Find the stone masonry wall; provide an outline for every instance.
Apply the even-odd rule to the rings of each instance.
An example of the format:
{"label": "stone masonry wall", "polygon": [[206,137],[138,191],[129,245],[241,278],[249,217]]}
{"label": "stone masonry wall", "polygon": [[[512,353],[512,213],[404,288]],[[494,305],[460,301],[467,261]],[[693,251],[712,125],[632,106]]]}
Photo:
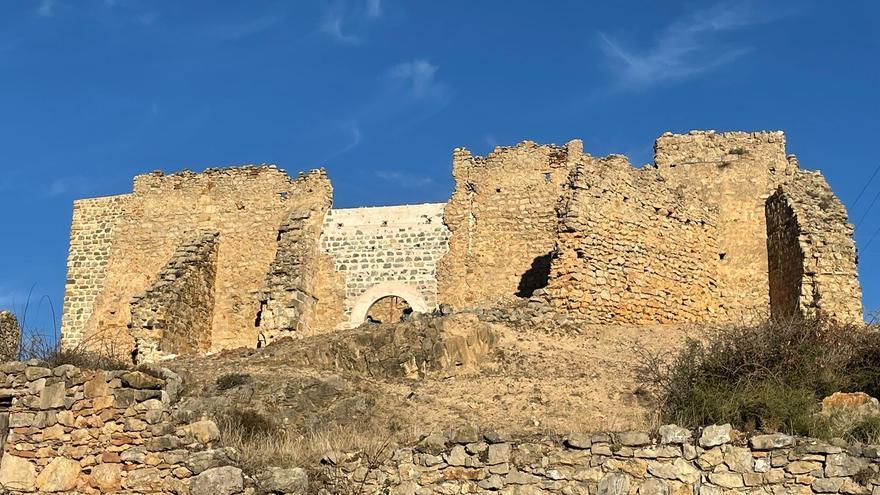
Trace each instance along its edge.
{"label": "stone masonry wall", "polygon": [[614,155],[601,159],[591,159],[577,166],[561,209],[563,214],[547,292],[552,302],[565,314],[577,321],[593,323],[628,323],[641,324],[690,322],[707,320],[717,312],[720,301],[717,286],[717,232],[715,215],[683,191],[670,189],[656,169],[634,169],[625,157]]}
{"label": "stone masonry wall", "polygon": [[526,141],[514,147],[499,147],[485,157],[473,156],[467,149],[459,148],[453,152],[453,174],[456,187],[444,211],[444,220],[451,233],[448,252],[438,265],[438,282],[441,301],[457,306],[477,306],[516,296],[529,296],[532,290],[546,285],[551,253],[555,246],[558,221],[556,209],[570,172],[582,156],[582,143],[574,140],[563,148]]}
{"label": "stone masonry wall", "polygon": [[395,450],[391,460],[378,467],[366,465],[360,458],[342,459],[336,463],[337,470],[362,488],[356,493],[389,493],[402,494],[443,493],[558,494],[648,495],[796,494],[841,493],[852,495],[868,495],[880,492],[880,446],[832,445],[814,440],[777,434],[740,437],[727,425],[705,427],[696,436],[692,431],[667,424],[657,432],[573,433],[563,438],[549,437],[513,440],[491,431],[482,432],[475,427],[462,427],[455,431],[425,436],[416,447]]}
{"label": "stone masonry wall", "polygon": [[176,400],[181,381],[174,373],[156,367],[141,371],[84,371],[68,364],[49,369],[38,362],[0,364],[0,402],[5,406],[0,414],[8,425],[0,456],[0,483],[5,493],[48,493],[55,492],[91,494],[121,492],[128,493],[189,493],[190,477],[204,469],[201,452],[220,436],[215,424],[206,422],[175,426],[171,416],[171,406]]}
{"label": "stone masonry wall", "polygon": [[[212,320],[212,350],[256,344],[258,333],[253,321],[260,304],[255,294],[262,288],[271,262],[275,256],[278,227],[287,214],[293,183],[285,172],[272,166],[248,166],[222,169],[208,169],[201,173],[184,172],[171,175],[155,173],[135,177],[134,191],[126,200],[125,211],[113,226],[109,257],[104,270],[104,288],[93,304],[93,311],[87,321],[72,321],[62,330],[68,346],[67,335],[82,334],[85,339],[114,342],[114,348],[130,350],[132,343],[128,331],[131,298],[147,289],[178,247],[195,231],[216,231],[221,233],[217,251],[216,290]],[[97,207],[93,213],[81,215],[81,223],[92,222],[86,217],[104,215]]]}
{"label": "stone masonry wall", "polygon": [[267,343],[284,335],[309,335],[318,330],[323,323],[315,321],[316,307],[319,303],[326,307],[338,306],[338,298],[319,301],[319,285],[330,284],[323,289],[331,296],[336,293],[340,282],[331,277],[319,277],[319,258],[323,256],[320,246],[321,225],[332,203],[332,186],[323,171],[315,171],[298,180],[292,193],[287,217],[278,230],[275,258],[268,272],[255,325],[261,333],[261,342]]}
{"label": "stone masonry wall", "polygon": [[845,322],[863,322],[863,312],[861,304],[861,290],[858,279],[856,247],[853,238],[853,226],[849,224],[845,207],[833,194],[820,173],[799,172],[787,183],[780,186],[766,202],[767,236],[771,309],[774,316],[804,315],[809,316],[823,315]]}
{"label": "stone masonry wall", "polygon": [[768,260],[764,206],[765,201],[779,185],[789,179],[796,169],[796,163],[787,161],[785,153],[785,135],[781,132],[739,132],[717,133],[713,131],[693,131],[685,135],[665,134],[656,140],[654,161],[660,173],[672,187],[681,187],[704,204],[718,209],[718,255],[719,260],[717,280],[721,298],[720,311],[731,317],[764,317],[769,313]]}
{"label": "stone masonry wall", "polygon": [[[341,327],[359,326],[364,321],[350,321],[352,309],[366,291],[380,284],[393,289],[394,284],[403,284],[417,290],[430,310],[438,305],[437,272],[437,263],[446,252],[449,235],[449,231],[443,223],[444,204],[414,205],[331,210],[326,217],[321,237],[322,248],[333,260],[335,270],[344,278],[345,295],[344,318]],[[389,292],[378,296],[393,295]]]}
{"label": "stone masonry wall", "polygon": [[129,195],[115,196],[74,201],[69,251],[62,321],[62,343],[65,348],[72,349],[84,344],[82,336],[94,333],[95,322],[91,318],[106,281],[106,270],[113,240],[114,229],[126,213]]}
{"label": "stone masonry wall", "polygon": [[21,328],[15,315],[8,311],[0,311],[0,362],[14,360],[18,358],[21,340]]}
{"label": "stone masonry wall", "polygon": [[136,296],[131,300],[131,315],[130,330],[135,342],[134,355],[137,362],[154,362],[167,357],[203,353],[210,350],[212,340],[211,327],[214,305],[217,260],[218,232],[200,232],[192,235],[191,239],[181,245],[158,275],[158,280],[143,293]]}

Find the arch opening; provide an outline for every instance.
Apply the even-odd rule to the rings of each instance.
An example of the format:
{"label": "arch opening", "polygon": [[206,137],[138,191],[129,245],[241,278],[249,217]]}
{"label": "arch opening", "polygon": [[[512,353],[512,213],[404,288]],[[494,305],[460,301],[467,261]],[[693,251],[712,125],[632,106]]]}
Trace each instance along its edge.
{"label": "arch opening", "polygon": [[[401,282],[385,282],[374,286],[368,289],[357,298],[352,306],[349,322],[349,327],[354,328],[368,321],[368,316],[373,309],[372,318],[379,320],[384,323],[400,321],[398,316],[395,320],[394,316],[396,312],[400,312],[402,317],[403,309],[409,308],[408,313],[425,313],[430,311],[425,299],[417,288]],[[391,305],[392,301],[396,303],[393,310]],[[388,298],[397,298],[394,301]]]}
{"label": "arch opening", "polygon": [[372,304],[368,310],[364,323],[394,323],[402,321],[413,312],[412,308],[404,298],[392,295],[380,298]]}

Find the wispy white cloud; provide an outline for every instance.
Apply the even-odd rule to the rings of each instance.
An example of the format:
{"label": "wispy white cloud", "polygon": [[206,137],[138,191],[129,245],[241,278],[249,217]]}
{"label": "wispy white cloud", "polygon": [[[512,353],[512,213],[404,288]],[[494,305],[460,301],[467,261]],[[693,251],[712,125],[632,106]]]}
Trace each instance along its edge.
{"label": "wispy white cloud", "polygon": [[51,198],[58,197],[83,197],[100,190],[106,184],[106,180],[102,178],[87,177],[81,176],[70,176],[57,178],[47,183],[41,190],[43,196]]}
{"label": "wispy white cloud", "polygon": [[325,11],[320,27],[322,32],[335,41],[343,44],[354,45],[362,44],[366,39],[363,35],[368,23],[375,21],[382,16],[383,8],[381,0],[340,0],[329,5]]}
{"label": "wispy white cloud", "polygon": [[237,40],[264,32],[280,24],[286,18],[286,13],[282,11],[268,13],[260,16],[248,19],[244,19],[234,23],[216,26],[210,29],[211,34],[216,37],[225,40]]}
{"label": "wispy white cloud", "polygon": [[409,97],[416,100],[425,99],[442,100],[448,96],[448,87],[436,78],[438,67],[423,59],[418,59],[413,61],[402,63],[392,67],[388,75],[394,80],[401,84],[403,89],[408,93]]}
{"label": "wispy white cloud", "polygon": [[756,11],[749,2],[724,2],[692,13],[670,24],[659,32],[650,46],[638,48],[626,44],[618,38],[605,33],[599,33],[599,41],[607,62],[617,77],[617,86],[626,89],[643,89],[666,81],[686,78],[729,63],[748,53],[752,48],[740,42],[726,42],[721,36],[775,19],[785,14],[781,12]]}
{"label": "wispy white cloud", "polygon": [[42,0],[37,8],[36,14],[41,17],[53,17],[55,14],[56,0]]}
{"label": "wispy white cloud", "polygon": [[423,187],[434,183],[434,179],[428,176],[416,175],[404,172],[396,171],[387,171],[381,170],[375,172],[374,175],[381,180],[392,183],[398,186],[407,188],[414,187]]}
{"label": "wispy white cloud", "polygon": [[371,18],[376,18],[381,16],[382,12],[382,7],[381,0],[366,0],[367,4],[366,11],[366,15]]}

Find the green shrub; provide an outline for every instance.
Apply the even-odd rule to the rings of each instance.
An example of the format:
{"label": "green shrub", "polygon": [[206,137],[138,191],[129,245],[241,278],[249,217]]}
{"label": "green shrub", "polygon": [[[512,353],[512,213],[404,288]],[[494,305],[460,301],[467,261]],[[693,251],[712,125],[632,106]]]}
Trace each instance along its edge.
{"label": "green shrub", "polygon": [[681,352],[670,361],[646,354],[641,369],[658,395],[661,420],[691,426],[728,422],[743,430],[771,430],[818,437],[866,435],[872,426],[863,424],[857,432],[840,431],[840,426],[818,415],[821,399],[837,391],[851,392],[862,391],[876,397],[880,391],[880,335],[875,329],[837,324],[820,320],[778,319],[759,324],[733,326],[714,330],[704,340],[689,340]]}

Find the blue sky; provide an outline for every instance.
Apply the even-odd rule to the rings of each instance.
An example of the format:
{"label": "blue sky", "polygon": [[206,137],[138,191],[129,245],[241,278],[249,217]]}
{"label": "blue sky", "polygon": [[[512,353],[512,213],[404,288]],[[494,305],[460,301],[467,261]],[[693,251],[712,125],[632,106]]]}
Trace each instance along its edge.
{"label": "blue sky", "polygon": [[[880,226],[880,192],[880,173],[854,202],[880,162],[877,136],[880,132],[880,2],[598,2],[341,0],[324,2],[311,1],[6,0],[0,4],[0,209],[3,215],[0,249],[0,307],[20,308],[32,286],[35,301],[46,294],[60,310],[72,199],[129,192],[133,175],[158,169],[169,171],[249,163],[275,163],[292,173],[325,165],[334,183],[336,207],[444,201],[451,193],[451,151],[461,145],[483,155],[497,144],[513,144],[524,139],[560,143],[579,136],[591,154],[625,153],[638,165],[651,161],[652,140],[665,131],[782,129],[787,132],[789,152],[797,154],[803,168],[821,169],[856,221],[866,309],[880,309],[880,236],[866,246]],[[52,325],[45,306],[31,309],[29,325]]]}

